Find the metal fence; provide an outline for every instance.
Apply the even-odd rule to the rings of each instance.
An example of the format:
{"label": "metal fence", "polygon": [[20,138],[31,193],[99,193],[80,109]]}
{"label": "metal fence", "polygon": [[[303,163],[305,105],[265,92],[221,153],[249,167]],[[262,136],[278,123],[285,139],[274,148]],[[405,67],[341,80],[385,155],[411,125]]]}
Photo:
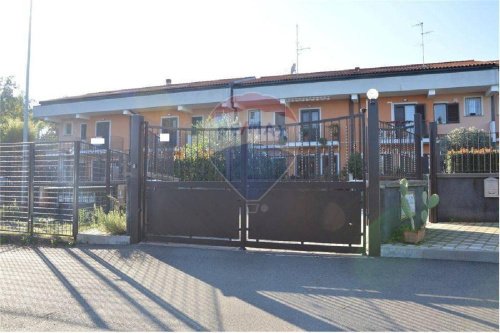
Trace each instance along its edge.
{"label": "metal fence", "polygon": [[498,143],[496,139],[496,133],[490,133],[482,130],[461,128],[453,131],[448,134],[438,136],[439,150],[439,172],[448,174],[459,173],[499,173],[499,154]]}
{"label": "metal fence", "polygon": [[56,235],[75,236],[78,229],[79,215],[98,206],[110,209],[110,196],[115,196],[125,204],[124,187],[127,172],[128,156],[120,152],[102,149],[80,142],[41,142],[36,143],[0,144],[0,231],[19,232]]}
{"label": "metal fence", "polygon": [[[241,127],[187,128],[169,128],[153,126],[147,126],[147,146],[146,150],[147,160],[146,172],[148,178],[175,181],[201,181],[240,180],[244,169],[246,173],[244,177],[249,180],[312,181],[362,179],[364,174],[362,159],[365,147],[363,146],[365,131],[364,117],[360,115],[295,124]],[[247,163],[246,168],[242,168],[242,163]]]}
{"label": "metal fence", "polygon": [[419,179],[422,177],[422,169],[420,124],[420,120],[416,121],[379,122],[379,142],[380,164],[380,171],[381,179],[398,179],[402,178]]}

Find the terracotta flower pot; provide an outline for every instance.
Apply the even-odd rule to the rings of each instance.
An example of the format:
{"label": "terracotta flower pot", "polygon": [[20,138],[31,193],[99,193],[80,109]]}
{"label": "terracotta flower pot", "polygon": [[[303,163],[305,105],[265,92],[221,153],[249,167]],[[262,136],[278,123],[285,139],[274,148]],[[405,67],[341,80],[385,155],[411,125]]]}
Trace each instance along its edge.
{"label": "terracotta flower pot", "polygon": [[419,243],[424,239],[425,235],[425,228],[421,228],[421,229],[414,231],[404,231],[404,239],[405,243],[408,243],[415,244]]}

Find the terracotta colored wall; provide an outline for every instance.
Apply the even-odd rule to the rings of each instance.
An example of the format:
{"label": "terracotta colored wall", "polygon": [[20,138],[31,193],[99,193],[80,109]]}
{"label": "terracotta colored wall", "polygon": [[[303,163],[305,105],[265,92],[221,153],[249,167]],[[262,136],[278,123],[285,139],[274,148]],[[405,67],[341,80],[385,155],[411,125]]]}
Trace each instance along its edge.
{"label": "terracotta colored wall", "polygon": [[[438,125],[438,134],[444,134],[457,127],[467,127],[474,126],[481,129],[488,130],[491,117],[491,98],[482,96],[483,116],[465,117],[464,112],[464,96],[481,96],[480,94],[468,93],[461,94],[439,94],[430,98],[426,94],[416,95],[409,95],[386,97],[379,97],[379,113],[381,121],[392,121],[392,106],[397,103],[414,103],[426,105],[426,122],[434,121],[433,107],[434,103],[459,103],[460,123],[456,124],[446,124]],[[111,137],[123,138],[123,149],[128,151],[129,143],[129,116],[120,114],[101,116],[92,116],[89,120],[75,119],[68,119],[73,125],[73,134],[69,136],[63,136],[63,124],[67,121],[63,121],[58,125],[60,140],[78,140],[80,136],[80,123],[88,123],[87,134],[88,139],[95,136],[95,121],[111,121]],[[285,118],[287,123],[295,123],[300,121],[300,110],[306,108],[319,108],[321,120],[349,115],[349,96],[345,98],[325,101],[293,102],[288,103],[288,108],[294,116]],[[202,115],[206,119],[214,109],[212,107],[194,109],[189,112],[166,108],[151,109],[140,112],[151,125],[160,126],[162,116],[177,116],[179,120],[179,127],[190,128],[192,123],[192,117]],[[261,122],[263,126],[275,123],[274,112],[261,112]],[[358,102],[353,102],[353,113],[358,113],[360,108],[366,107],[366,99],[362,99]],[[240,124],[248,122],[248,111],[239,112]],[[498,96],[497,94],[495,109],[498,130]],[[277,111],[284,111],[279,105]],[[424,151],[428,149],[424,145]]]}
{"label": "terracotta colored wall", "polygon": [[[473,126],[477,128],[489,131],[489,126],[491,111],[491,105],[490,98],[480,94],[470,93],[463,94],[439,94],[428,98],[427,95],[412,95],[392,97],[383,97],[379,98],[379,112],[380,120],[385,121],[392,121],[392,105],[399,103],[406,103],[410,104],[414,103],[421,104],[425,104],[426,114],[426,122],[430,122],[434,121],[433,105],[437,103],[458,103],[459,105],[460,122],[453,124],[438,124],[438,134],[445,134],[455,128],[462,127],[469,127]],[[465,116],[464,98],[471,96],[482,96],[482,100],[483,114],[480,116]]]}

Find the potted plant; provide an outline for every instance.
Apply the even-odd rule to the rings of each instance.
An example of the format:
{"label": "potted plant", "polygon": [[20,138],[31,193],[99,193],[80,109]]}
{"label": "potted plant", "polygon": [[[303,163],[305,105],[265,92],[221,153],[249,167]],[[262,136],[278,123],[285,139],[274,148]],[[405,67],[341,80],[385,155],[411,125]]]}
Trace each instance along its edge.
{"label": "potted plant", "polygon": [[417,230],[414,219],[415,214],[412,210],[409,203],[407,198],[408,190],[408,183],[407,179],[401,179],[400,182],[401,206],[404,216],[410,220],[410,226],[403,231],[403,236],[404,242],[414,244],[420,243],[424,239],[425,235],[425,226],[428,218],[429,210],[437,206],[439,202],[439,196],[436,194],[432,194],[430,197],[426,191],[422,191],[422,200],[423,208],[420,213],[422,224]]}

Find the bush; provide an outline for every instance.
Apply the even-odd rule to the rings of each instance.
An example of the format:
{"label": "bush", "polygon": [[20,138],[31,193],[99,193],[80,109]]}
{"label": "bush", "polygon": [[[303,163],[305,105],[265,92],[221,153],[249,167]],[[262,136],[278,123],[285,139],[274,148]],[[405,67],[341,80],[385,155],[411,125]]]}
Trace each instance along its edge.
{"label": "bush", "polygon": [[449,150],[458,150],[464,148],[473,148],[478,149],[491,147],[491,140],[489,134],[483,130],[478,129],[474,127],[467,128],[461,127],[453,130],[448,133],[443,139],[444,146]]}
{"label": "bush", "polygon": [[79,228],[81,231],[93,229],[97,229],[103,232],[119,235],[127,233],[126,214],[124,209],[120,207],[117,199],[110,197],[113,207],[107,214],[103,208],[94,206],[94,210],[80,209],[78,213],[79,217]]}
{"label": "bush", "polygon": [[363,163],[362,158],[360,153],[352,153],[349,157],[347,165],[348,172],[352,174],[354,179],[362,179],[363,177]]}
{"label": "bush", "polygon": [[101,206],[94,210],[94,215],[95,223],[99,230],[113,234],[118,235],[126,233],[126,214],[118,209],[114,209],[106,213]]}

